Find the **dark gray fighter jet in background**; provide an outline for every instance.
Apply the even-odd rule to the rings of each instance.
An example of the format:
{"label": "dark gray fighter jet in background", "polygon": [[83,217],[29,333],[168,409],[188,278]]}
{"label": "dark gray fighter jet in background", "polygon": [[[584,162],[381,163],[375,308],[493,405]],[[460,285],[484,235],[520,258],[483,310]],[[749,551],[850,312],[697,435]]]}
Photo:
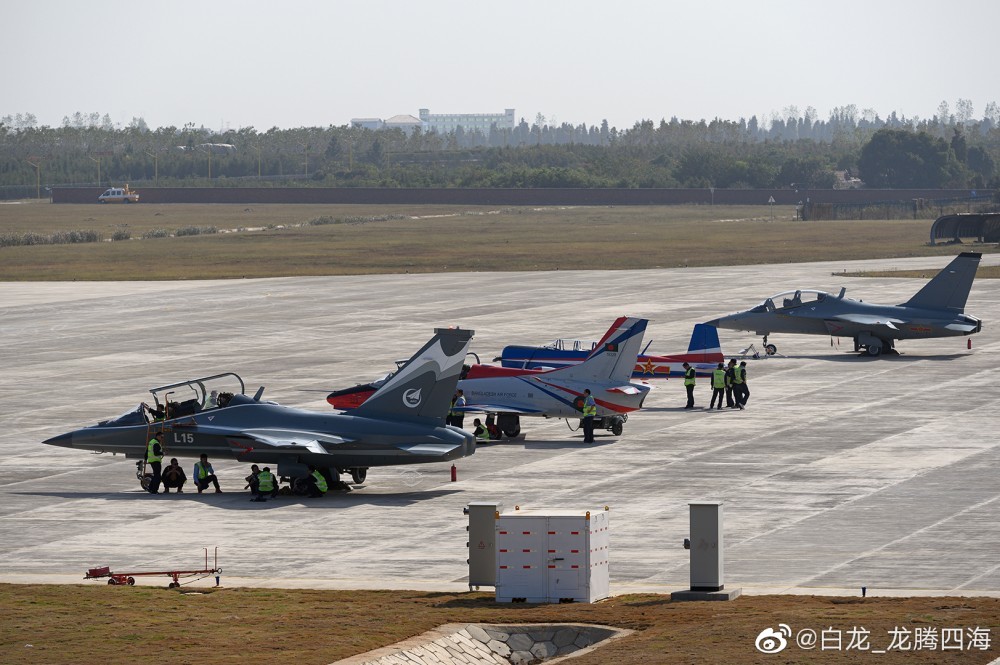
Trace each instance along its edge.
{"label": "dark gray fighter jet in background", "polygon": [[982,330],[982,321],[963,313],[981,257],[981,253],[963,252],[957,257],[908,301],[895,306],[874,304],[846,298],[844,287],[837,296],[821,291],[804,289],[780,293],[749,310],[718,318],[706,323],[720,328],[755,332],[763,337],[766,352],[772,356],[777,348],[766,341],[770,333],[818,334],[853,338],[856,352],[864,348],[870,357],[894,351],[894,340],[933,338],[974,334]]}
{"label": "dark gray fighter jet in background", "polygon": [[245,395],[243,379],[231,372],[153,388],[153,406],[143,403],[123,415],[46,440],[46,444],[99,452],[123,453],[128,458],[144,460],[148,441],[155,434],[169,457],[198,457],[203,453],[215,458],[232,458],[242,462],[276,464],[278,476],[306,476],[308,464],[317,467],[333,484],[341,473],[349,473],[356,484],[364,481],[369,467],[449,461],[475,453],[474,434],[443,424],[474,331],[458,329],[438,329],[430,340],[361,406],[346,414],[321,413],[281,406],[261,399],[263,386],[252,396]]}

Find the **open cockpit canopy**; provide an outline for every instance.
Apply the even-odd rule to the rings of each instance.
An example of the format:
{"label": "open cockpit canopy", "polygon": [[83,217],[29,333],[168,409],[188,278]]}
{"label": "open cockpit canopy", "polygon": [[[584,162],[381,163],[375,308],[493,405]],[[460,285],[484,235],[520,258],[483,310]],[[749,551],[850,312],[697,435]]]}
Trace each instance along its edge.
{"label": "open cockpit canopy", "polygon": [[843,297],[845,290],[842,289],[840,295],[836,296],[824,291],[813,289],[801,289],[781,292],[766,299],[760,304],[749,311],[760,313],[786,309],[790,309],[830,299]]}

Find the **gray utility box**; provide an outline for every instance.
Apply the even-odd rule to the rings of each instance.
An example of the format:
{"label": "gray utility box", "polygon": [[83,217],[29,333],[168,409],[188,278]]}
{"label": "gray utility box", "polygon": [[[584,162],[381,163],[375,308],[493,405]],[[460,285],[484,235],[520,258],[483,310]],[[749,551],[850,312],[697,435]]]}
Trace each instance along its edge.
{"label": "gray utility box", "polygon": [[690,590],[695,591],[721,591],[724,587],[724,575],[723,506],[722,502],[690,503]]}
{"label": "gray utility box", "polygon": [[505,508],[501,502],[474,502],[467,505],[465,512],[469,517],[468,533],[469,569],[469,583],[470,590],[475,587],[496,585],[497,558],[496,537],[496,521]]}

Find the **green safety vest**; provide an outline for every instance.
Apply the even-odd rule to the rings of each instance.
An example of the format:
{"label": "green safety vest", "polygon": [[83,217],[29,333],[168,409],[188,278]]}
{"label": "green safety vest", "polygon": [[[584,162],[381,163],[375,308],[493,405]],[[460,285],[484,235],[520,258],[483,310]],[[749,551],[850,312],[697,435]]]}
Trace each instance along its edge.
{"label": "green safety vest", "polygon": [[257,475],[258,483],[258,489],[262,492],[268,492],[273,490],[274,486],[274,475],[269,472],[262,471]]}
{"label": "green safety vest", "polygon": [[200,461],[196,463],[198,480],[204,480],[207,476],[211,475],[208,469],[208,465],[202,464]]}
{"label": "green safety vest", "polygon": [[733,382],[736,384],[743,384],[745,381],[745,368],[737,366],[733,368]]}
{"label": "green safety vest", "polygon": [[152,437],[147,445],[147,454],[146,459],[147,463],[160,462],[163,458],[162,454],[157,456],[154,451],[154,445],[160,443],[156,437]]}
{"label": "green safety vest", "polygon": [[713,371],[713,388],[717,389],[721,389],[725,387],[726,383],[726,373],[724,369],[717,369]]}
{"label": "green safety vest", "polygon": [[486,426],[481,424],[475,429],[474,435],[477,439],[481,439],[488,440],[490,437],[489,430]]}
{"label": "green safety vest", "polygon": [[326,492],[328,490],[328,486],[325,478],[318,470],[311,473],[316,482],[317,489],[322,492]]}
{"label": "green safety vest", "polygon": [[596,416],[597,410],[596,402],[592,395],[588,395],[584,401],[584,405],[582,410],[584,417],[591,416]]}
{"label": "green safety vest", "polygon": [[696,384],[696,380],[695,378],[696,374],[694,368],[689,368],[685,373],[684,384],[685,386],[692,385],[692,386]]}

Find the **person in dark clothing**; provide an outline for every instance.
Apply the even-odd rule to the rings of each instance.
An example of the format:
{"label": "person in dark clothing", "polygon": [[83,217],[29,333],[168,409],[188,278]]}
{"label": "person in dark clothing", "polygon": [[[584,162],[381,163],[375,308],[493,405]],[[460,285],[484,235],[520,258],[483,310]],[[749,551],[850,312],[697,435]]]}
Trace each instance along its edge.
{"label": "person in dark clothing", "polygon": [[736,408],[733,396],[734,392],[733,378],[736,365],[736,360],[731,358],[726,368],[726,385],[725,389],[726,395],[726,404],[727,408]]}
{"label": "person in dark clothing", "polygon": [[162,482],[165,493],[169,493],[169,488],[176,488],[178,493],[183,493],[183,486],[187,480],[186,475],[183,469],[179,464],[177,459],[173,458],[168,466],[163,469],[162,478]]}
{"label": "person in dark clothing", "polygon": [[748,386],[746,367],[746,361],[742,361],[737,369],[738,369],[740,381],[740,394],[739,405],[740,409],[744,409],[748,401],[750,394]]}
{"label": "person in dark clothing", "polygon": [[244,489],[249,489],[252,495],[256,497],[258,490],[258,474],[260,473],[260,469],[258,465],[252,463],[251,468],[251,473],[245,477],[246,484]]}

